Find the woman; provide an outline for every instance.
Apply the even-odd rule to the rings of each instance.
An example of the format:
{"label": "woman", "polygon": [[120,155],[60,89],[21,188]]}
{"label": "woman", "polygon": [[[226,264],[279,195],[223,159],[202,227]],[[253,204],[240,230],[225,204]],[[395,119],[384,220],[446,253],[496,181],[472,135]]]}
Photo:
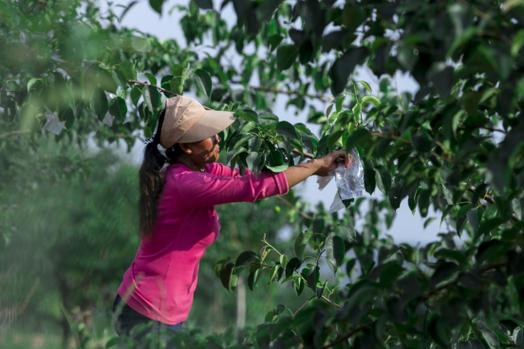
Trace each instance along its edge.
{"label": "woman", "polygon": [[[140,230],[142,239],[134,260],[124,275],[113,308],[116,313],[116,327],[119,334],[129,335],[132,328],[139,324],[149,324],[155,331],[180,329],[190,311],[197,282],[199,263],[205,251],[217,239],[220,229],[219,219],[214,206],[222,203],[247,201],[252,202],[269,196],[286,194],[291,187],[313,175],[325,176],[334,168],[336,159],[343,158],[347,167],[350,161],[344,151],[337,151],[318,159],[291,167],[280,173],[265,172],[261,174],[253,174],[248,169],[244,175],[218,162],[220,138],[218,134],[234,122],[233,113],[206,109],[196,100],[182,95],[167,99],[165,109],[161,113],[154,139],[146,146],[143,163],[140,170]],[[166,149],[164,158],[158,149],[158,143]],[[166,159],[171,164],[163,170]]]}

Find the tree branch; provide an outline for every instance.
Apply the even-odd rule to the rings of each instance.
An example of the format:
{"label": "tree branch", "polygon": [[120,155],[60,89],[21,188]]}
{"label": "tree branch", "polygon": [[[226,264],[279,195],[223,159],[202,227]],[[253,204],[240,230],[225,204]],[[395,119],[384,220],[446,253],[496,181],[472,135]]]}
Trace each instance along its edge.
{"label": "tree branch", "polygon": [[303,156],[310,159],[314,159],[315,157],[312,153],[306,152],[302,152],[297,149],[293,149],[292,152],[293,154]]}
{"label": "tree branch", "polygon": [[166,94],[174,96],[180,95],[174,92],[155,85],[150,84],[149,82],[145,82],[137,80],[128,80],[128,83],[136,85],[140,85],[148,87],[153,87]]}
{"label": "tree branch", "polygon": [[[249,86],[249,88],[257,91],[273,93],[274,94],[282,94],[291,96],[298,95],[314,99],[317,99],[327,103],[332,101],[334,97],[329,97],[319,94],[313,94],[303,93],[299,91],[293,91],[285,90],[273,87],[257,86]],[[244,85],[239,81],[232,80],[231,83],[239,85]]]}
{"label": "tree branch", "polygon": [[321,348],[323,349],[327,349],[335,346],[343,342],[352,337],[352,336],[366,328],[368,326],[362,325],[361,325],[352,330],[346,334],[342,336],[330,343]]}

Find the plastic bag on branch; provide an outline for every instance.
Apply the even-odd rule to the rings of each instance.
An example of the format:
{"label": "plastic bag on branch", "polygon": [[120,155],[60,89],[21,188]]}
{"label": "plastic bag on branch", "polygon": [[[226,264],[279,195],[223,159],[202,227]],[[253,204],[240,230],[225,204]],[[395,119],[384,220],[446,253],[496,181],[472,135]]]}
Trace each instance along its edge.
{"label": "plastic bag on branch", "polygon": [[351,152],[352,162],[351,166],[347,168],[343,164],[339,164],[335,170],[327,176],[318,178],[317,182],[319,186],[319,190],[322,190],[334,177],[337,187],[337,192],[333,201],[329,209],[329,212],[334,212],[345,208],[343,201],[361,196],[364,189],[364,170],[358,153],[354,148]]}

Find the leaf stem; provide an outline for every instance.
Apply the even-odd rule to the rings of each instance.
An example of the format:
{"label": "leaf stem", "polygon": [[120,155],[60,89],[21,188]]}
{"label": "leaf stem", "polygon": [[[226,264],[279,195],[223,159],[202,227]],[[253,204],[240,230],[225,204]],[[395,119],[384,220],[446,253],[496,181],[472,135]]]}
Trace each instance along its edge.
{"label": "leaf stem", "polygon": [[278,254],[280,255],[278,256],[280,256],[284,255],[277,249],[266,240],[266,237],[265,234],[262,240],[262,242]]}
{"label": "leaf stem", "polygon": [[330,300],[327,296],[324,295],[323,294],[321,298],[329,304],[338,308],[342,308],[342,306]]}

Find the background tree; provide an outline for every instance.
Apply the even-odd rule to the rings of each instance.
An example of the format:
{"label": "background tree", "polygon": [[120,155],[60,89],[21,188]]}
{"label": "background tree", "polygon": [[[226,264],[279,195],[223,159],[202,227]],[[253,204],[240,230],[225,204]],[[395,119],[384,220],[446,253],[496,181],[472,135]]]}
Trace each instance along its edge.
{"label": "background tree", "polygon": [[[357,149],[364,162],[366,189],[371,194],[377,187],[383,194],[382,198],[351,201],[343,216],[306,208],[300,200],[288,198],[294,233],[294,249],[263,245],[257,254],[245,253],[217,264],[221,281],[232,290],[243,271],[252,280],[265,275],[275,282],[292,283],[298,295],[307,290],[310,300],[298,309],[281,306],[268,313],[263,324],[246,331],[236,342],[238,346],[279,347],[496,347],[522,345],[522,243],[524,126],[522,108],[524,101],[524,4],[520,1],[431,2],[427,1],[221,1],[195,1],[173,8],[183,13],[181,24],[188,45],[182,47],[171,40],[162,41],[118,26],[118,17],[112,10],[102,14],[94,4],[70,2],[2,3],[1,48],[8,58],[0,69],[2,114],[6,132],[0,136],[6,149],[20,139],[37,139],[43,131],[83,144],[90,135],[100,142],[124,140],[130,145],[142,130],[149,137],[163,96],[192,91],[207,101],[208,106],[234,110],[240,121],[223,136],[228,164],[279,171],[308,156],[317,156],[339,147]],[[401,201],[407,198],[410,208],[425,217],[431,205],[450,226],[437,241],[421,248],[395,243],[383,233],[382,222],[389,226]],[[309,110],[309,121],[321,126],[317,136],[304,125],[280,121],[270,110],[271,100],[277,92],[289,95],[288,105]],[[390,76],[398,71],[408,73],[419,85],[415,95],[397,93],[390,83]],[[354,81],[351,74],[358,65],[366,65],[380,81],[376,92],[365,82]],[[344,280],[352,281],[346,286],[319,276],[320,261],[327,260]],[[208,346],[211,339],[182,335],[177,339],[183,347]],[[219,12],[225,6],[233,6],[238,24],[230,28]],[[169,5],[163,1],[150,1],[151,7],[160,14]],[[224,335],[220,346],[233,346],[235,341]],[[369,203],[367,211],[361,208],[363,200]],[[229,59],[233,53],[240,65]],[[13,159],[3,156],[9,166]]]}

